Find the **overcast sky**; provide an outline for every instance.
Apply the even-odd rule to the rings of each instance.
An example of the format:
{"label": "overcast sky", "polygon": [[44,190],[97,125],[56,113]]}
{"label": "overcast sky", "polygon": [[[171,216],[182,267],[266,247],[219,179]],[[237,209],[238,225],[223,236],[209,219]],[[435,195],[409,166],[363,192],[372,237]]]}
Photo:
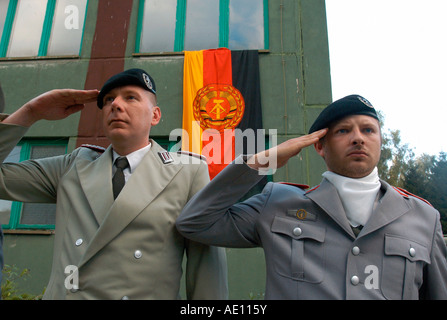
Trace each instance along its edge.
{"label": "overcast sky", "polygon": [[447,139],[445,131],[447,124],[447,101],[444,96],[447,91],[447,16],[447,0],[326,0],[331,65],[332,93],[335,100],[354,93],[362,95],[385,115],[385,129],[400,129],[402,141],[410,146],[417,155],[423,153],[437,155],[442,151],[447,152]]}

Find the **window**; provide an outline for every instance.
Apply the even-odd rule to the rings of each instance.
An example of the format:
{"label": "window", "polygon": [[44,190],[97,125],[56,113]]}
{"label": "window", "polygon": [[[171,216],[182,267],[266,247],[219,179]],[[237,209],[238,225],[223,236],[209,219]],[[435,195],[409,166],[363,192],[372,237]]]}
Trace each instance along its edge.
{"label": "window", "polygon": [[154,140],[164,149],[170,152],[176,152],[180,151],[181,147],[181,143],[179,143],[181,137],[177,137],[177,139],[175,140],[170,140],[170,138],[155,138]]}
{"label": "window", "polygon": [[252,49],[268,49],[268,0],[140,0],[139,18],[136,53],[164,52],[180,52],[186,50],[198,50],[225,47],[233,50]]}
{"label": "window", "polygon": [[[55,219],[55,214],[56,204],[50,204],[24,203],[0,200],[0,222],[4,229],[54,229]],[[37,159],[47,157],[62,155],[66,153],[67,147],[67,140],[47,141],[28,140],[20,142],[13,150],[4,162],[10,162],[17,163],[24,160],[31,159]]]}
{"label": "window", "polygon": [[82,40],[83,30],[86,12],[87,0],[0,0],[0,33],[1,37],[0,48],[0,57],[31,57],[54,56],[79,55]]}
{"label": "window", "polygon": [[6,16],[8,7],[8,1],[0,0],[0,39],[3,32],[4,25],[6,20]]}

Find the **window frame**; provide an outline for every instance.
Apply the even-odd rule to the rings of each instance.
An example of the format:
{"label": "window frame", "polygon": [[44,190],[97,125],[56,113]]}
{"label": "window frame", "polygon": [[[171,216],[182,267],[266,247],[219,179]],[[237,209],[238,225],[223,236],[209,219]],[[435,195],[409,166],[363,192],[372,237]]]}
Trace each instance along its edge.
{"label": "window frame", "polygon": [[[177,0],[175,33],[174,50],[172,53],[179,53],[184,51],[187,5],[187,0]],[[229,45],[230,27],[229,21],[230,17],[230,0],[219,0],[219,48],[223,47],[228,48]],[[155,54],[160,52],[140,52],[141,40],[144,16],[144,11],[146,0],[139,0],[138,15],[138,20],[135,45],[135,54]],[[264,16],[264,48],[258,50],[269,50],[269,19],[268,0],[263,0]]]}
{"label": "window frame", "polygon": [[[9,224],[3,224],[2,229],[10,231],[14,230],[18,231],[29,230],[54,230],[56,225],[44,224],[21,224],[20,221],[22,216],[23,206],[23,202],[12,201],[10,217]],[[20,162],[27,160],[30,160],[32,148],[38,146],[61,146],[65,147],[64,154],[67,154],[68,146],[68,139],[62,138],[64,139],[30,139],[22,140],[16,145],[21,147],[20,154]]]}
{"label": "window frame", "polygon": [[[9,4],[3,30],[3,34],[0,35],[0,59],[40,58],[45,57],[55,57],[47,55],[52,31],[57,0],[48,0],[46,9],[41,37],[37,56],[29,57],[7,57],[7,54],[10,43],[12,31],[17,10],[19,0],[9,0]],[[87,0],[84,20],[84,24],[82,26],[82,35],[78,54],[74,55],[75,56],[79,57],[81,55],[86,21],[88,8],[90,0]],[[62,57],[72,57],[73,55],[63,55]]]}

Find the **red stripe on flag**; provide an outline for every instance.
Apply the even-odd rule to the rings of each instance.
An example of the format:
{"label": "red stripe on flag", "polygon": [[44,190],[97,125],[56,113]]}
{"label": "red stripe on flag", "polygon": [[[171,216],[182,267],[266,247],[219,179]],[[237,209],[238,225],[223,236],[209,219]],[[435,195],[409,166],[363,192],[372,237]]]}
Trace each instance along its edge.
{"label": "red stripe on flag", "polygon": [[219,49],[207,50],[203,51],[203,82],[204,86],[211,84],[227,84],[232,85],[232,68],[231,51],[224,48]]}
{"label": "red stripe on flag", "polygon": [[[210,179],[212,179],[230,162],[234,159],[234,130],[227,130],[225,135],[224,132],[217,132],[214,130],[205,130],[202,137],[203,149],[207,154],[209,169]],[[225,48],[207,50],[203,51],[203,84],[204,86],[212,84],[225,84],[232,85],[232,66],[231,51]]]}

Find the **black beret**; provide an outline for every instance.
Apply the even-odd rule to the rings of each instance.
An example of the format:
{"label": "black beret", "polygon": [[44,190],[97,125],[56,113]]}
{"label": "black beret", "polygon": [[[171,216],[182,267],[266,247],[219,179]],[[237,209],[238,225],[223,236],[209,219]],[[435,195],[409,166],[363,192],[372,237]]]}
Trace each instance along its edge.
{"label": "black beret", "polygon": [[329,105],[322,111],[313,124],[309,130],[309,134],[322,129],[326,128],[333,122],[341,119],[347,116],[354,115],[365,115],[370,116],[378,120],[378,117],[376,111],[370,102],[366,99],[361,96],[357,95],[350,95],[335,101]]}
{"label": "black beret", "polygon": [[156,88],[155,83],[152,77],[148,73],[141,69],[130,69],[115,75],[108,79],[102,88],[97,99],[97,105],[101,110],[103,106],[103,101],[106,94],[112,90],[116,88],[125,86],[130,85],[135,85],[141,87],[146,90],[156,94]]}

